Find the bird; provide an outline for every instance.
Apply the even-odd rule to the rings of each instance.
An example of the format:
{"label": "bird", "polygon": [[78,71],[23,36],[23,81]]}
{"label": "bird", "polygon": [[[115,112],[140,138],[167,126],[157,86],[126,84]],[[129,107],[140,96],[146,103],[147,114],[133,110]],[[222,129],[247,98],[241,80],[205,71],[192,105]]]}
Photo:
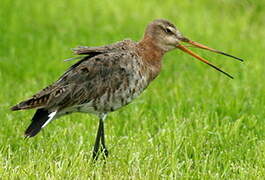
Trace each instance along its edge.
{"label": "bird", "polygon": [[140,41],[136,42],[130,39],[126,39],[112,44],[101,46],[80,46],[73,49],[73,53],[78,56],[65,61],[80,59],[75,63],[52,84],[43,89],[28,99],[19,103],[11,108],[12,111],[33,109],[37,109],[25,133],[26,138],[33,137],[36,135],[53,120],[65,115],[76,112],[93,114],[98,116],[99,122],[98,128],[92,154],[92,158],[96,161],[101,153],[104,158],[108,157],[109,153],[105,141],[104,122],[109,113],[117,110],[125,106],[141,94],[158,75],[161,71],[163,55],[168,52],[177,49],[185,52],[229,77],[234,78],[227,73],[192,51],[188,47],[195,47],[210,51],[234,58],[235,60],[244,61],[242,59],[212,48],[191,40],[184,36],[170,21],[163,19],[155,19],[147,25],[143,37]]}

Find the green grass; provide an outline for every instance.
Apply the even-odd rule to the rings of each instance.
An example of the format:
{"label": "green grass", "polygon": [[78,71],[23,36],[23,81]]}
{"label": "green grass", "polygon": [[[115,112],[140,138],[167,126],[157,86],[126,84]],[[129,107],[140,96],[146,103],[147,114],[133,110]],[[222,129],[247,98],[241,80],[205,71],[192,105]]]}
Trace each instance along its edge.
{"label": "green grass", "polygon": [[[85,179],[89,178],[102,179],[252,179],[262,179],[265,175],[265,92],[264,73],[265,61],[264,57],[265,41],[265,2],[260,0],[240,0],[157,1],[85,0],[54,1],[46,0],[39,1],[1,0],[0,11],[0,173],[1,179]],[[45,128],[39,135],[32,139],[24,140],[23,133],[35,111],[10,112],[9,107],[28,97],[57,79],[73,62],[63,62],[62,60],[71,57],[70,48],[80,45],[97,46],[107,44],[129,37],[138,41],[142,36],[146,24],[156,18],[166,18],[173,22],[189,38],[240,57],[247,60],[242,64],[229,58],[198,49],[193,50],[234,75],[235,79],[231,80],[191,57],[177,50],[169,53],[164,57],[163,70],[160,75],[139,98],[125,108],[111,114],[106,121],[106,135],[110,156],[106,163],[100,161],[93,165],[91,161],[91,154],[98,123],[97,119],[94,115],[75,114],[58,119]]]}

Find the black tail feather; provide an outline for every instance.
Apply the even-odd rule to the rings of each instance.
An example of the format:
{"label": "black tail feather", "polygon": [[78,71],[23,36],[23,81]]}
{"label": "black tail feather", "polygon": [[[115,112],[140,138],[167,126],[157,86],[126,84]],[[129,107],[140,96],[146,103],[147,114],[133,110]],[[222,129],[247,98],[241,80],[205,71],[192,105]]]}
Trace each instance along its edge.
{"label": "black tail feather", "polygon": [[34,115],[32,119],[32,121],[30,125],[25,132],[25,137],[32,137],[36,135],[41,129],[42,127],[49,118],[49,114],[48,110],[44,109],[38,109]]}

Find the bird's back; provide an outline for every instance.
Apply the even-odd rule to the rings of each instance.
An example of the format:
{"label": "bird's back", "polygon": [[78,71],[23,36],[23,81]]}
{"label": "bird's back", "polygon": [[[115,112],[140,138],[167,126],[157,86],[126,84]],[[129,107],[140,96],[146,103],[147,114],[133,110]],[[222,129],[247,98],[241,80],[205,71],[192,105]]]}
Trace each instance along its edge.
{"label": "bird's back", "polygon": [[48,109],[51,111],[58,111],[58,115],[61,115],[77,111],[82,112],[88,112],[97,113],[113,111],[127,104],[136,97],[147,87],[148,83],[147,77],[143,69],[145,66],[137,52],[136,47],[136,43],[128,40],[109,46],[94,48],[93,52],[89,47],[79,48],[79,54],[85,54],[85,50],[87,51],[86,56],[67,70],[56,82],[41,91],[28,100],[22,102],[16,106],[13,107],[14,110],[36,108],[43,108]]}

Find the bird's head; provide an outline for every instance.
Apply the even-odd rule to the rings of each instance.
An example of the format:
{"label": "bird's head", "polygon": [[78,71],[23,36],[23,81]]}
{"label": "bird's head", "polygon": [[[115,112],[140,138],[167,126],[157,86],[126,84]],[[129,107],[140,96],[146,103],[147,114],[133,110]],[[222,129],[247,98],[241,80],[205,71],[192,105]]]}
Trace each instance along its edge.
{"label": "bird's head", "polygon": [[[233,77],[219,68],[215,66],[203,58],[193,52],[187,48],[187,47],[191,46],[207,50],[227,56],[231,57],[240,61],[244,61],[241,59],[236,57],[220,51],[213,49],[201,44],[188,39],[188,38],[184,37],[180,32],[173,24],[166,20],[162,19],[159,19],[152,21],[147,27],[145,31],[145,37],[152,39],[152,40],[156,46],[166,52],[177,48],[187,53],[201,61],[207,64],[231,78],[233,78]],[[184,45],[181,43],[187,43],[190,45]]]}
{"label": "bird's head", "polygon": [[181,40],[179,40],[183,37],[179,31],[173,24],[166,20],[160,19],[156,19],[158,20],[155,20],[148,25],[145,32],[145,37],[149,37],[150,38],[154,41],[157,46],[166,52],[172,50],[176,48],[176,44],[177,46]]}

